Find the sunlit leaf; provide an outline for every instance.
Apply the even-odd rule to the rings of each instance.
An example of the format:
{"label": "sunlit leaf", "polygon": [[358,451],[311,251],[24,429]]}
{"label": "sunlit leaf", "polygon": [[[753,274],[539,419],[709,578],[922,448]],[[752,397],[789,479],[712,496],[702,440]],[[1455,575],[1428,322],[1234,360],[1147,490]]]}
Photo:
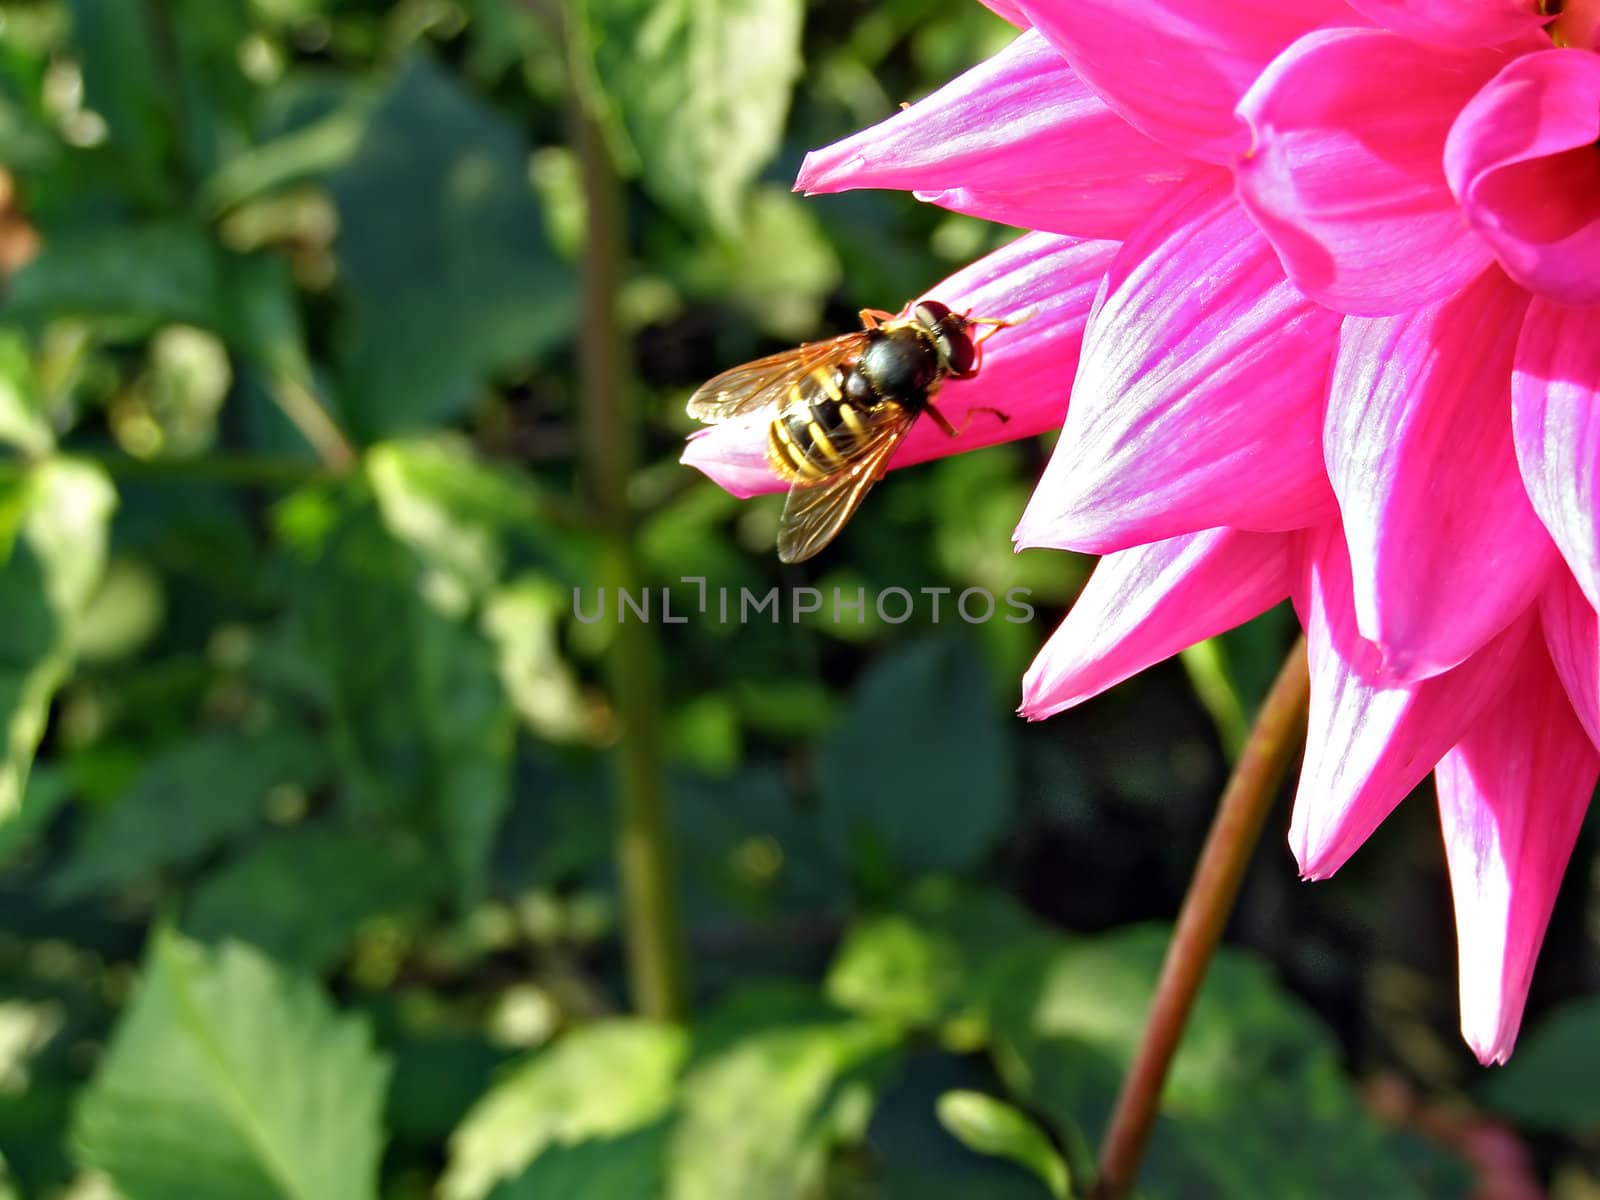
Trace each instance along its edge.
{"label": "sunlit leaf", "polygon": [[1046,935],[1043,928],[1004,894],[960,886],[946,879],[929,879],[899,898],[900,911],[861,918],[849,929],[827,973],[824,988],[831,1002],[852,1011],[913,1026],[955,1021],[945,1032],[981,1040],[985,982],[992,968]]}
{"label": "sunlit leaf", "polygon": [[679,1028],[635,1019],[616,1019],[584,1026],[512,1066],[471,1111],[451,1138],[450,1162],[440,1187],[444,1200],[481,1200],[498,1181],[514,1177],[549,1148],[626,1134],[655,1123],[669,1108],[675,1079],[688,1049],[687,1037]]}
{"label": "sunlit leaf", "polygon": [[0,824],[15,817],[22,800],[30,766],[43,733],[51,699],[72,668],[77,623],[104,573],[108,525],[117,495],[100,469],[64,459],[51,459],[0,485],[0,545],[10,545],[10,553],[0,570],[0,599],[7,617],[0,625],[0,717],[6,724],[5,760],[0,766]]}
{"label": "sunlit leaf", "polygon": [[484,611],[484,629],[495,645],[501,683],[521,719],[539,735],[554,742],[580,740],[591,726],[573,669],[562,656],[559,643],[559,619],[564,616],[569,599],[550,581],[533,575],[511,583],[490,595]]}
{"label": "sunlit leaf", "polygon": [[898,914],[860,922],[851,932],[830,969],[825,987],[831,999],[843,1007],[868,1012],[910,1023],[929,1023],[941,1016],[959,992],[965,980],[964,961],[953,940]]}
{"label": "sunlit leaf", "polygon": [[507,555],[507,542],[511,533],[534,524],[540,516],[534,494],[525,481],[476,458],[467,443],[449,437],[387,442],[372,448],[366,456],[366,467],[383,520],[389,532],[460,590],[462,601],[479,599],[500,581]]}
{"label": "sunlit leaf", "polygon": [[74,1137],[83,1161],[107,1173],[126,1200],[196,1200],[201,1196],[243,1200],[366,1200],[377,1195],[377,1167],[382,1145],[380,1118],[388,1066],[374,1050],[364,1021],[337,1014],[309,979],[283,970],[253,951],[235,944],[210,952],[172,934],[157,934],[136,992],[78,1111]]}
{"label": "sunlit leaf", "polygon": [[1045,1183],[1052,1195],[1064,1199],[1068,1195],[1069,1179],[1066,1164],[1044,1133],[1021,1111],[999,1099],[979,1092],[960,1090],[945,1093],[939,1099],[937,1109],[940,1121],[951,1134],[975,1151],[1008,1159],[1028,1168]]}
{"label": "sunlit leaf", "polygon": [[29,455],[40,455],[53,447],[54,437],[42,408],[36,377],[26,340],[17,331],[0,329],[0,440]]}
{"label": "sunlit leaf", "polygon": [[586,0],[580,5],[601,92],[590,99],[602,112],[616,114],[639,158],[645,183],[659,199],[688,219],[730,231],[739,225],[746,189],[777,149],[800,61],[799,46],[803,5],[797,0]]}
{"label": "sunlit leaf", "polygon": [[165,614],[165,596],[160,575],[142,560],[118,557],[109,563],[105,575],[82,615],[77,640],[79,658],[85,662],[105,662],[123,659],[137,652],[158,632]]}
{"label": "sunlit leaf", "polygon": [[686,254],[679,269],[688,288],[721,301],[735,300],[742,304],[768,333],[786,339],[801,340],[817,333],[824,299],[839,284],[843,268],[809,203],[783,187],[762,185],[753,192],[745,228],[739,234],[716,241],[709,252],[697,241]]}
{"label": "sunlit leaf", "polygon": [[352,89],[347,104],[312,122],[228,159],[207,182],[204,195],[214,210],[225,211],[270,192],[305,181],[320,178],[344,165],[354,154],[364,136],[371,109],[371,97],[364,91]]}
{"label": "sunlit leaf", "polygon": [[893,1045],[893,1035],[884,1028],[855,1020],[798,1026],[779,1026],[753,1031],[702,1058],[688,1073],[682,1086],[682,1114],[669,1135],[666,1200],[714,1200],[734,1196],[759,1196],[766,1200],[795,1200],[815,1194],[823,1177],[827,1155],[840,1133],[832,1125],[843,1082]]}

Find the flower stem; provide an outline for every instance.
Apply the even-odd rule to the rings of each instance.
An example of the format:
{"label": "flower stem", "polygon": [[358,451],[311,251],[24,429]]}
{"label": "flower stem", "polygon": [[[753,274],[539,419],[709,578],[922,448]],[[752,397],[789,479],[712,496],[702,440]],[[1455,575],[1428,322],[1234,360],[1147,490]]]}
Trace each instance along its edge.
{"label": "flower stem", "polygon": [[[617,298],[622,271],[624,241],[622,191],[603,133],[579,96],[573,98],[574,146],[579,159],[587,227],[580,272],[581,468],[589,497],[595,507],[601,545],[602,586],[616,594],[636,592],[642,574],[635,540],[636,520],[628,494],[639,442],[638,418],[627,396],[628,347],[617,318]],[[662,703],[659,650],[648,622],[618,620],[607,656],[607,671],[622,730],[618,751],[618,852],[629,981],[635,1007],[641,1014],[664,1020],[681,1020],[685,1016],[686,973],[667,819],[661,721]]]}
{"label": "flower stem", "polygon": [[1304,636],[1292,648],[1260,709],[1220,801],[1184,901],[1161,970],[1143,1036],[1121,1090],[1101,1147],[1098,1182],[1091,1194],[1092,1200],[1118,1200],[1130,1191],[1154,1121],[1166,1076],[1210,961],[1219,942],[1285,768],[1299,746],[1310,686]]}

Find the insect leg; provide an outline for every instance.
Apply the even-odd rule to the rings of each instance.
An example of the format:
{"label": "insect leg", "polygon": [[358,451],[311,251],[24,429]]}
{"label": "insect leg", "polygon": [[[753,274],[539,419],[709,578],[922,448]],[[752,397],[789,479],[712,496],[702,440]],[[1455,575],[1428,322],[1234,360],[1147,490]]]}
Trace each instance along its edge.
{"label": "insect leg", "polygon": [[894,319],[895,314],[886,311],[868,308],[859,311],[859,316],[864,328],[869,331],[876,329],[884,322]]}
{"label": "insect leg", "polygon": [[930,404],[924,409],[947,436],[954,438],[962,436],[970,425],[974,415],[982,413],[992,415],[1003,424],[1009,422],[1011,416],[995,408],[984,406],[970,408],[961,427],[958,430],[936,406]]}

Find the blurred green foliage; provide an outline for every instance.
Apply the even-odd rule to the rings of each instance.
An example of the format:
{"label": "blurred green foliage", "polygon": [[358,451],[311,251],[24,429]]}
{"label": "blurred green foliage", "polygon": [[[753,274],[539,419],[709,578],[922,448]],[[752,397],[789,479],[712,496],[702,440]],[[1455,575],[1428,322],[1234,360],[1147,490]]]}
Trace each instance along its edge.
{"label": "blurred green foliage", "polygon": [[[687,392],[718,369],[897,303],[1009,235],[890,195],[797,199],[786,188],[804,151],[885,116],[1008,41],[1005,23],[960,0],[7,0],[0,12],[0,720],[0,1196],[193,1200],[530,1199],[1057,1198],[1092,1181],[1092,1146],[1139,1027],[1164,935],[1137,922],[1172,914],[1227,758],[1291,631],[1279,612],[1060,720],[1028,728],[1011,717],[1020,673],[1089,570],[1071,555],[1010,553],[1009,535],[1047,448],[1006,446],[892,477],[824,559],[789,570],[771,556],[777,501],[736,502],[678,465]],[[1463,1196],[1461,1161],[1363,1106],[1354,1073],[1399,1070],[1430,1095],[1458,1096],[1472,1078],[1450,1036],[1452,978],[1436,846],[1403,827],[1357,865],[1358,887],[1316,899],[1288,890],[1286,855],[1259,864],[1236,926],[1244,951],[1218,962],[1172,1080],[1145,1178],[1149,1197]],[[605,567],[580,464],[578,310],[590,214],[570,129],[579,106],[598,122],[622,185],[627,247],[616,297],[645,442],[631,480],[644,583],[692,613],[697,576],[714,588],[1030,588],[1034,622],[882,619],[659,623],[664,763],[694,990],[685,1026],[626,1015],[611,762],[623,729],[601,667],[616,625],[575,618]],[[1574,1016],[1541,1032],[1485,1102],[1562,1139],[1546,1159],[1581,1175],[1597,1044]],[[1589,943],[1558,917],[1556,946]]]}

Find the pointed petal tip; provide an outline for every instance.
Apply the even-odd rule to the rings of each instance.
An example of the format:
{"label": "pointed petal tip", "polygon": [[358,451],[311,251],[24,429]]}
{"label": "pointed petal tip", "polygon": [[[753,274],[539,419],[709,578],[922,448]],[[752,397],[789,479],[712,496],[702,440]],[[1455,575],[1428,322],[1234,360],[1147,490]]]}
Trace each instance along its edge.
{"label": "pointed petal tip", "polygon": [[1079,703],[1085,696],[1062,701],[1049,697],[1044,674],[1037,660],[1024,675],[1022,682],[1022,699],[1016,712],[1030,722],[1043,721]]}
{"label": "pointed petal tip", "polygon": [[1468,1020],[1463,1020],[1461,1032],[1464,1041],[1482,1066],[1505,1066],[1513,1053],[1517,1035],[1515,1024],[1509,1031],[1498,1028],[1485,1030],[1473,1027]]}
{"label": "pointed petal tip", "polygon": [[1313,844],[1311,835],[1306,830],[1292,828],[1290,835],[1290,848],[1295,860],[1301,881],[1311,883],[1324,881],[1333,877],[1349,856],[1343,849],[1325,840],[1323,844]]}
{"label": "pointed petal tip", "polygon": [[807,152],[798,171],[791,189],[793,192],[808,196],[818,194],[815,188],[816,179],[821,173],[820,164],[815,163],[817,151]]}
{"label": "pointed petal tip", "polygon": [[792,190],[810,196],[845,190],[851,185],[838,177],[846,176],[865,165],[864,156],[858,152],[839,154],[834,146],[808,152],[802,162]]}
{"label": "pointed petal tip", "polygon": [[1048,539],[1046,523],[1034,515],[1034,502],[1039,495],[1036,489],[1013,531],[1011,538],[1015,554],[1030,549],[1063,549]]}

